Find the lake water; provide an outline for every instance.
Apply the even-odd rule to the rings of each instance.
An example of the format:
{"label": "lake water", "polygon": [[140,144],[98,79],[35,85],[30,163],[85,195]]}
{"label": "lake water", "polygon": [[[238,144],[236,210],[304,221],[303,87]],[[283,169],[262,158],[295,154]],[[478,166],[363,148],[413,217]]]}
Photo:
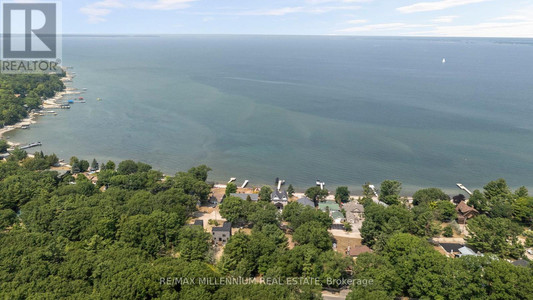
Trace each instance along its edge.
{"label": "lake water", "polygon": [[54,152],[66,160],[73,155],[89,160],[142,160],[170,175],[202,163],[214,168],[209,180],[226,181],[230,177],[237,177],[239,183],[248,178],[253,185],[272,184],[279,177],[302,189],[311,186],[320,178],[331,189],[338,185],[348,185],[356,192],[366,180],[376,184],[385,179],[397,179],[403,182],[405,193],[421,187],[437,186],[456,193],[455,183],[460,182],[471,188],[481,187],[490,180],[504,177],[512,187],[533,185],[533,40],[327,37],[263,36],[164,36],[160,37],[64,37],[63,61],[77,73],[73,86],[89,90],[84,94],[87,104],[78,104],[54,117],[41,117],[31,130],[11,132],[11,139],[21,143],[41,141],[45,152]]}

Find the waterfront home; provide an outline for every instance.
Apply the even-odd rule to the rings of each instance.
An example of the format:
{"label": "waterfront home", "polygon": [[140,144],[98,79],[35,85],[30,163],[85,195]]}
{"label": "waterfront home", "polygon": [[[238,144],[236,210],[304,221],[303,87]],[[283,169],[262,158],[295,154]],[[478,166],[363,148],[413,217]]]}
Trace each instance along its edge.
{"label": "waterfront home", "polygon": [[310,207],[315,208],[315,204],[314,201],[305,196],[297,200],[297,202],[305,206],[309,206]]}
{"label": "waterfront home", "polygon": [[277,190],[271,193],[271,201],[277,208],[281,210],[286,205],[287,205],[289,197],[286,191],[279,191]]}
{"label": "waterfront home", "polygon": [[353,224],[358,222],[363,219],[364,215],[364,206],[360,204],[356,201],[351,201],[344,204],[343,203],[343,208],[346,212],[346,219],[348,222]]}
{"label": "waterfront home", "polygon": [[318,207],[321,211],[326,212],[328,209],[330,213],[336,211],[340,211],[340,207],[336,202],[330,201],[325,201],[327,202],[322,202],[318,204]]}
{"label": "waterfront home", "polygon": [[224,222],[222,226],[220,227],[213,227],[212,230],[213,242],[214,240],[215,244],[219,243],[226,244],[228,240],[231,236],[231,222]]}
{"label": "waterfront home", "polygon": [[456,207],[456,209],[458,217],[457,219],[459,224],[466,224],[467,220],[472,218],[478,215],[479,213],[476,209],[466,204],[465,201],[461,201]]}
{"label": "waterfront home", "polygon": [[357,258],[360,255],[364,253],[372,253],[373,251],[368,246],[364,245],[360,246],[356,246],[354,247],[348,246],[348,247],[345,253],[353,258]]}

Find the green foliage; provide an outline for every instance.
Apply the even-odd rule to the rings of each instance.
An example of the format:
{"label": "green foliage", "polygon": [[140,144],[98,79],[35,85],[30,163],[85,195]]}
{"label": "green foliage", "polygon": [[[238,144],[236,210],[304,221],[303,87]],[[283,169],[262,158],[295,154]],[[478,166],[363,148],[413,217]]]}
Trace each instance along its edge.
{"label": "green foliage", "polygon": [[259,195],[259,197],[258,195],[260,201],[269,202],[271,199],[271,195],[273,191],[269,186],[263,186],[260,190]]}
{"label": "green foliage", "polygon": [[444,227],[442,235],[445,237],[453,237],[453,230],[451,226],[447,226],[445,227]]}
{"label": "green foliage", "polygon": [[522,233],[523,229],[519,225],[512,222],[511,220],[502,218],[490,218],[484,215],[481,215],[468,221],[467,227],[470,234],[466,239],[467,243],[476,249],[484,253],[493,253],[503,258],[507,258],[508,257],[518,259],[524,251],[523,246],[518,239],[518,235]]}
{"label": "green foliage", "polygon": [[9,209],[1,209],[0,212],[0,231],[12,225],[16,222],[17,216],[17,215],[13,210]]}
{"label": "green foliage", "polygon": [[300,245],[310,244],[317,248],[323,250],[327,250],[332,248],[332,242],[330,236],[326,228],[320,223],[316,221],[310,221],[298,227],[294,232],[293,236],[293,240]]}
{"label": "green foliage", "polygon": [[310,188],[305,191],[305,195],[310,199],[317,201],[321,201],[325,199],[328,195],[329,193],[327,189],[322,190],[319,186],[315,186]]}
{"label": "green foliage", "polygon": [[303,224],[307,222],[314,221],[319,222],[323,228],[328,228],[332,225],[332,220],[330,216],[326,213],[315,209],[308,206],[304,206],[297,202],[291,202],[284,207],[282,214],[282,219],[290,223],[290,227],[295,230]]}
{"label": "green foliage", "polygon": [[335,195],[335,201],[338,203],[345,202],[349,201],[350,197],[350,192],[346,186],[339,186],[341,187],[337,187]]}
{"label": "green foliage", "polygon": [[436,202],[436,207],[435,209],[436,217],[439,221],[446,222],[453,220],[457,218],[456,206],[454,204],[447,200],[442,200],[444,201],[440,201]]}
{"label": "green foliage", "polygon": [[184,226],[179,232],[179,243],[178,250],[179,248],[180,257],[188,261],[192,261],[197,260],[202,261],[206,261],[209,248],[208,242],[211,238],[210,234],[204,231],[202,227],[198,226]]}
{"label": "green foliage", "polygon": [[27,153],[26,151],[21,149],[17,146],[18,147],[15,147],[13,151],[10,152],[9,160],[14,161],[20,161],[26,158],[27,157]]}
{"label": "green foliage", "polygon": [[235,183],[231,182],[229,183],[228,183],[225,190],[225,194],[226,196],[230,196],[230,194],[238,192],[237,191],[237,187]]}
{"label": "green foliage", "polygon": [[391,180],[386,180],[381,183],[380,193],[379,196],[379,200],[389,205],[398,204],[400,203],[400,197],[399,195],[401,191],[401,184],[399,181]]}
{"label": "green foliage", "polygon": [[9,148],[9,145],[7,141],[3,139],[0,139],[0,153],[6,153],[8,148]]}
{"label": "green foliage", "polygon": [[419,204],[441,201],[449,201],[450,197],[441,190],[437,188],[429,188],[425,189],[419,190],[413,194],[413,204],[416,205],[421,205]]}
{"label": "green foliage", "polygon": [[295,192],[295,190],[293,186],[291,185],[293,184],[290,184],[287,189],[287,191],[289,198],[292,198]]}

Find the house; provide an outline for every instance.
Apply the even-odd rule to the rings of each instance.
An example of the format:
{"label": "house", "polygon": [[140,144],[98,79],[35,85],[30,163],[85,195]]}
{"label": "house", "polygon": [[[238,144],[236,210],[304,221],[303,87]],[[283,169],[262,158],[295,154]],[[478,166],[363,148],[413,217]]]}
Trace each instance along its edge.
{"label": "house", "polygon": [[214,240],[215,244],[219,243],[226,244],[228,240],[231,236],[231,222],[224,222],[223,226],[219,227],[213,227],[212,230],[213,242]]}
{"label": "house", "polygon": [[352,202],[344,203],[343,208],[346,212],[346,218],[348,222],[354,224],[358,222],[363,219],[364,215],[364,206],[355,201],[350,201]]}
{"label": "house", "polygon": [[348,246],[348,247],[346,251],[346,254],[354,258],[355,258],[364,253],[372,253],[373,251],[368,246],[364,245],[360,246],[356,246],[354,247]]}
{"label": "house", "polygon": [[517,260],[511,263],[516,266],[528,267],[529,263],[530,265],[529,261],[522,259],[518,259],[520,260]]}
{"label": "house", "polygon": [[314,201],[305,196],[297,200],[297,202],[305,206],[309,206],[310,207],[315,208],[315,204]]}
{"label": "house", "polygon": [[327,202],[322,202],[318,204],[319,209],[324,212],[325,212],[329,210],[330,213],[334,211],[340,211],[340,207],[336,202],[330,201],[325,201]]}
{"label": "house", "polygon": [[243,200],[247,200],[249,196],[249,198],[253,201],[256,202],[259,200],[259,196],[258,194],[250,193],[231,193],[230,196],[233,197],[237,197],[242,199]]}
{"label": "house", "polygon": [[458,217],[457,219],[459,224],[466,224],[467,220],[472,218],[478,215],[479,213],[476,209],[466,204],[465,201],[461,201],[456,207],[456,209]]}
{"label": "house", "polygon": [[440,246],[444,249],[446,253],[448,253],[450,257],[458,257],[471,255],[476,256],[480,255],[478,253],[462,244],[456,243],[440,243]]}
{"label": "house", "polygon": [[459,249],[460,254],[456,256],[459,256],[457,257],[466,256],[478,256],[478,254],[473,250],[465,246]]}
{"label": "house", "polygon": [[440,245],[444,250],[447,253],[452,257],[454,257],[460,253],[459,250],[460,249],[465,246],[463,244],[455,243],[440,243]]}
{"label": "house", "polygon": [[201,226],[199,227],[203,228],[204,224],[203,220],[195,220],[193,224],[191,225],[196,226]]}
{"label": "house", "polygon": [[279,191],[277,190],[271,193],[271,202],[279,209],[283,209],[284,206],[287,205],[289,197],[286,191]]}

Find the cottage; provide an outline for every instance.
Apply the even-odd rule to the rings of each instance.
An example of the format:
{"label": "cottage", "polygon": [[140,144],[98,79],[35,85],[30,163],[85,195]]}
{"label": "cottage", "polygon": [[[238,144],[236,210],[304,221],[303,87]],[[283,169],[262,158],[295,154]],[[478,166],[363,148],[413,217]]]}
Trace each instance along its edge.
{"label": "cottage", "polygon": [[340,206],[336,203],[332,201],[325,201],[327,202],[322,202],[318,204],[319,209],[324,212],[325,212],[329,210],[330,213],[336,211],[340,211]]}
{"label": "cottage", "polygon": [[479,213],[476,209],[466,204],[465,201],[461,201],[457,206],[456,209],[458,217],[457,219],[459,224],[466,224],[467,220],[472,218],[478,215]]}
{"label": "cottage", "polygon": [[314,201],[305,196],[297,200],[297,202],[305,206],[309,206],[310,207],[315,208],[315,204]]}
{"label": "cottage", "polygon": [[350,201],[352,202],[344,203],[343,208],[346,212],[346,218],[348,222],[354,224],[358,222],[363,219],[364,215],[364,206],[360,204],[355,201]]}
{"label": "cottage", "polygon": [[287,205],[288,201],[288,195],[286,191],[279,191],[277,190],[271,193],[271,202],[279,209],[283,209],[284,206]]}
{"label": "cottage", "polygon": [[231,236],[231,222],[224,222],[223,226],[221,227],[213,227],[212,230],[213,240],[215,243],[219,243],[226,244],[228,240]]}
{"label": "cottage", "polygon": [[360,246],[356,246],[354,247],[348,246],[346,253],[348,255],[354,258],[355,258],[364,253],[372,253],[373,251],[368,246],[364,245]]}

